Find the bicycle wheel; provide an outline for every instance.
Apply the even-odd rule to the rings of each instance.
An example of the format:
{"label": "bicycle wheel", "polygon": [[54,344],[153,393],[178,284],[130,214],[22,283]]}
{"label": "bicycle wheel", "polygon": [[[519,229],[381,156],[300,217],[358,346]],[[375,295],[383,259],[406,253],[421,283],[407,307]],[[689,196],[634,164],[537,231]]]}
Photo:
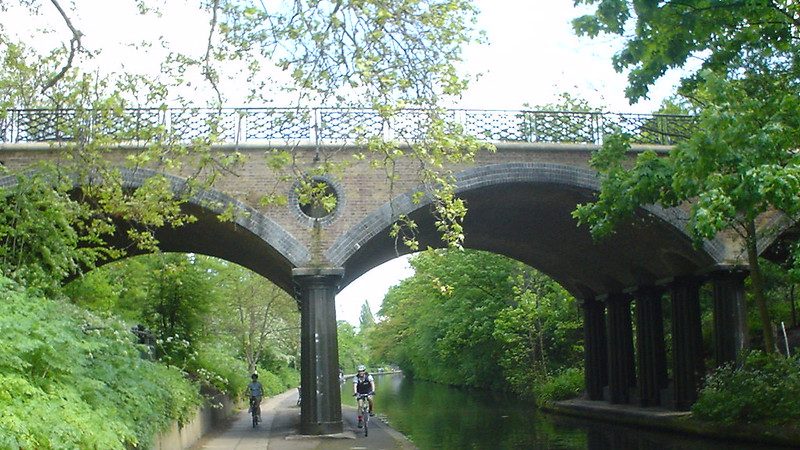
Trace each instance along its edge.
{"label": "bicycle wheel", "polygon": [[[364,434],[366,438],[368,435],[368,427],[369,419],[370,417],[368,411],[368,407],[367,409],[366,407],[362,409],[362,415],[364,419]],[[366,399],[365,402],[366,404]]]}

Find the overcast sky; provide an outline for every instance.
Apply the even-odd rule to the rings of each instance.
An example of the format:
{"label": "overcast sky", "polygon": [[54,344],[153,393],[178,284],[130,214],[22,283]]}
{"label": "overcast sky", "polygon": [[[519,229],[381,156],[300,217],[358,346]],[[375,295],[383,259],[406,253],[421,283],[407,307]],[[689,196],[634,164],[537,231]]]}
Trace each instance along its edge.
{"label": "overcast sky", "polygon": [[[627,112],[650,113],[657,109],[663,99],[672,93],[678,74],[669,74],[653,88],[650,99],[631,106],[623,94],[627,77],[614,71],[611,65],[611,57],[620,47],[620,42],[607,37],[593,40],[578,37],[573,34],[570,21],[582,13],[573,7],[573,0],[476,0],[481,11],[479,26],[487,32],[490,45],[466,49],[464,66],[470,73],[485,72],[479,81],[473,84],[458,106],[477,109],[521,109],[524,104],[539,105],[554,102],[560,93],[569,92],[577,97],[588,99],[593,105],[612,112]],[[368,272],[345,288],[337,297],[337,318],[357,325],[361,306],[366,299],[376,315],[388,287],[413,274],[404,257],[386,263]]]}

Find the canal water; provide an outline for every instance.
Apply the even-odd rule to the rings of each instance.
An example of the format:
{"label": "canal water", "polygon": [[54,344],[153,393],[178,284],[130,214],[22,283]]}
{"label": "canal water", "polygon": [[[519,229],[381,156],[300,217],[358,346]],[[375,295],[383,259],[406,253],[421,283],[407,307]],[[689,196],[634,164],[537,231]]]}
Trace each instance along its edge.
{"label": "canal water", "polygon": [[[412,380],[400,374],[376,375],[375,410],[380,418],[408,437],[422,450],[435,449],[452,450],[477,449],[557,449],[624,450],[628,449],[711,450],[740,450],[780,448],[741,443],[706,440],[684,435],[653,432],[640,429],[582,420],[547,414],[537,411],[532,404],[502,395],[454,388],[434,383]],[[352,396],[352,379],[347,379],[343,386],[343,402],[356,403]]]}

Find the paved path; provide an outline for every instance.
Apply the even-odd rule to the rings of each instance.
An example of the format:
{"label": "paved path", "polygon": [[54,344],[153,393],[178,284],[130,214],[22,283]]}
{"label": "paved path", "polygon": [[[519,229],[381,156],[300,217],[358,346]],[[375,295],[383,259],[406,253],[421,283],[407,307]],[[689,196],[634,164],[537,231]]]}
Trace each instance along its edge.
{"label": "paved path", "polygon": [[357,428],[355,407],[343,407],[344,425],[344,432],[333,436],[298,436],[300,421],[300,408],[296,405],[297,391],[291,390],[262,402],[262,421],[257,428],[253,428],[250,417],[246,410],[237,414],[231,426],[226,430],[208,435],[192,448],[192,450],[306,450],[313,449],[336,450],[384,450],[395,449],[410,450],[416,448],[409,440],[376,417],[371,418],[368,438],[363,436],[363,431]]}

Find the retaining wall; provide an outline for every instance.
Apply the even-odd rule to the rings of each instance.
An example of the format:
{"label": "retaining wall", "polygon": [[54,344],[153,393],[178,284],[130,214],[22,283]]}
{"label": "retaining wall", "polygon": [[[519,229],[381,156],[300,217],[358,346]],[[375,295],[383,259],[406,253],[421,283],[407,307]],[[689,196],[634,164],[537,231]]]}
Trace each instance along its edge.
{"label": "retaining wall", "polygon": [[220,394],[215,396],[196,412],[193,418],[182,426],[175,421],[169,430],[163,432],[156,437],[151,448],[155,450],[185,450],[192,446],[207,433],[225,423],[234,412],[234,403],[226,396]]}

